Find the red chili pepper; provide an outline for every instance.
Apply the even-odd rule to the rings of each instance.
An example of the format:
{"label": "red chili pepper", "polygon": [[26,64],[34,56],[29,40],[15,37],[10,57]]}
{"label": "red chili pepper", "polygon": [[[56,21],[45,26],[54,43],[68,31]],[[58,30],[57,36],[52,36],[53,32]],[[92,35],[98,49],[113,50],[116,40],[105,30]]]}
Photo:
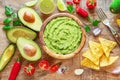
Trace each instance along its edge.
{"label": "red chili pepper", "polygon": [[29,64],[24,67],[24,72],[29,76],[33,75],[35,71],[35,67],[31,64]]}
{"label": "red chili pepper", "polygon": [[65,2],[69,5],[73,5],[73,2],[69,1]]}
{"label": "red chili pepper", "polygon": [[76,8],[76,12],[83,17],[88,17],[88,12],[85,10],[77,6]]}
{"label": "red chili pepper", "polygon": [[50,66],[50,63],[46,60],[41,60],[39,64],[39,68],[41,68],[43,70],[48,70]]}
{"label": "red chili pepper", "polygon": [[96,0],[87,0],[86,5],[89,9],[94,9],[96,6]]}
{"label": "red chili pepper", "polygon": [[73,0],[74,4],[79,4],[80,2],[80,0]]}
{"label": "red chili pepper", "polygon": [[59,63],[52,65],[49,70],[49,71],[53,73],[54,72],[56,72],[59,68],[61,64],[62,63]]}
{"label": "red chili pepper", "polygon": [[16,78],[20,70],[21,66],[20,59],[18,57],[17,62],[15,62],[11,72],[8,80],[16,80]]}

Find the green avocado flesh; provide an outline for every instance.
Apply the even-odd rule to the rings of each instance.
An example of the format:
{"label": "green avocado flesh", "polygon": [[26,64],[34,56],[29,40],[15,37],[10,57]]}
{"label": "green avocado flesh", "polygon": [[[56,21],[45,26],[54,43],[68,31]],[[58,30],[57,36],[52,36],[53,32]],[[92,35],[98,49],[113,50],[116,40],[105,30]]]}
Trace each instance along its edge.
{"label": "green avocado flesh", "polygon": [[14,54],[15,50],[15,46],[12,44],[8,46],[5,50],[0,58],[0,71],[2,71],[11,59]]}
{"label": "green avocado flesh", "polygon": [[29,39],[27,39],[23,37],[19,37],[17,41],[17,45],[18,49],[20,52],[20,53],[24,59],[25,58],[27,60],[32,61],[36,61],[40,59],[41,57],[41,51],[39,46],[33,41]]}
{"label": "green avocado flesh", "polygon": [[82,32],[80,27],[76,21],[71,18],[67,17],[58,17],[54,19],[49,22],[46,27],[44,31],[44,41],[46,45],[49,49],[53,51],[57,54],[64,54],[62,55],[68,54],[75,51],[78,47],[80,45],[82,36]]}
{"label": "green avocado flesh", "polygon": [[[18,15],[21,22],[26,26],[30,28],[35,31],[40,31],[41,25],[42,27],[42,22],[40,16],[35,12],[36,11],[31,8],[23,7],[25,8],[22,8],[18,11]],[[30,12],[34,15],[35,19],[35,22],[31,23],[27,22],[23,19],[24,13],[27,12],[25,11]]]}
{"label": "green avocado flesh", "polygon": [[19,37],[23,37],[34,40],[36,38],[37,34],[33,31],[27,28],[20,27],[16,27],[11,29],[7,32],[7,37],[11,42],[16,43],[16,42],[18,38]]}

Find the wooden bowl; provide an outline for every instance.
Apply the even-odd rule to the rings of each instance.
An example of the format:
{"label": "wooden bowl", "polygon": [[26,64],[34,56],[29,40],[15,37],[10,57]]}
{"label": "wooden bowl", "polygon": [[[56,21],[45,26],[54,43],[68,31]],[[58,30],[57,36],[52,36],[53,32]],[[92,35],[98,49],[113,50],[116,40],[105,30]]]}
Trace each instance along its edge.
{"label": "wooden bowl", "polygon": [[[73,57],[77,54],[80,53],[80,52],[84,45],[86,40],[86,35],[84,30],[81,26],[82,26],[82,22],[75,16],[68,13],[59,13],[55,14],[51,16],[47,19],[45,20],[41,28],[39,35],[40,45],[43,50],[49,55],[52,57],[59,59],[68,59]],[[44,36],[44,31],[46,26],[49,22],[50,21],[55,18],[59,17],[63,17],[63,16],[72,18],[73,19],[80,25],[82,31],[82,37],[81,42],[79,46],[74,52],[68,54],[62,55],[64,54],[57,54],[49,49],[46,45],[44,41],[43,34]]]}

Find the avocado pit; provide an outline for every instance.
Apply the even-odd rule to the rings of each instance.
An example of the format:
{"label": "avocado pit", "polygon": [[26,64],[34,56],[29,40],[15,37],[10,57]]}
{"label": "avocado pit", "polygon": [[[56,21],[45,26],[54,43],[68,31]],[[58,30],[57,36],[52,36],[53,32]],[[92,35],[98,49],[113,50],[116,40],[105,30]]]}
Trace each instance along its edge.
{"label": "avocado pit", "polygon": [[35,22],[35,16],[30,12],[27,11],[25,12],[24,13],[23,19],[27,22],[31,23]]}
{"label": "avocado pit", "polygon": [[36,53],[36,48],[33,46],[29,44],[26,44],[24,47],[24,51],[26,55],[31,57],[35,55]]}

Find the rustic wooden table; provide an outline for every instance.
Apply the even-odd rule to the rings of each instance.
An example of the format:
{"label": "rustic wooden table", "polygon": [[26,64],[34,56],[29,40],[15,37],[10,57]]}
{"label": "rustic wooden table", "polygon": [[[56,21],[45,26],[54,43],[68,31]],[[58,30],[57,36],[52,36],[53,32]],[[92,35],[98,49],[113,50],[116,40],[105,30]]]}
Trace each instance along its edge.
{"label": "rustic wooden table", "polygon": [[[65,66],[69,69],[63,74],[53,73],[49,73],[45,74],[42,72],[40,70],[36,64],[38,63],[36,62],[31,62],[36,65],[36,71],[34,75],[29,77],[25,75],[23,71],[23,66],[24,68],[25,64],[30,63],[22,58],[22,67],[16,80],[120,80],[120,75],[114,75],[103,70],[98,71],[90,69],[83,67],[80,65],[80,61],[82,60],[81,54],[86,50],[88,49],[88,40],[91,40],[98,41],[97,37],[92,37],[94,36],[90,33],[88,34],[87,35],[87,40],[85,45],[82,51],[77,55],[74,58],[66,60],[58,60],[50,57],[46,54],[43,51],[43,57],[41,57],[47,59],[52,63],[53,63],[57,61],[62,61],[62,66]],[[3,25],[2,22],[6,16],[4,14],[4,6],[7,5],[11,6],[12,7],[16,10],[18,10],[22,5],[23,7],[24,2],[29,1],[27,0],[0,0],[0,55],[1,55],[6,46],[10,43],[9,42],[6,37],[6,32],[2,30]],[[115,21],[116,17],[119,17],[119,15],[114,15],[109,12],[109,5],[112,0],[97,0],[97,8],[101,8],[105,11],[107,15],[110,19],[113,26],[119,33],[120,36],[120,28],[118,28]],[[16,60],[16,59],[19,54],[18,49],[12,59],[6,67],[1,73],[0,71],[0,80],[7,80],[10,73],[11,69],[13,65]],[[107,39],[114,40],[114,39],[108,29],[107,29],[101,22],[99,26],[102,30],[102,32],[100,36],[105,38]],[[84,69],[84,73],[82,75],[78,76],[77,77],[74,73],[74,70],[78,68],[82,68]],[[38,12],[41,17],[43,21],[48,17],[51,15],[44,15],[39,12],[39,10],[37,10],[37,5],[35,8],[37,12]],[[118,46],[111,52],[115,55],[120,55],[120,49]],[[90,11],[88,10],[91,16],[92,17],[97,19],[98,18],[95,12],[96,11]],[[81,0],[81,2],[80,6],[85,9],[87,10],[86,6],[85,5],[86,0]],[[80,20],[85,22],[85,20],[79,16],[75,14],[73,14],[80,18]],[[57,9],[56,7],[56,11],[52,14],[58,13]],[[39,43],[39,40],[37,40],[35,41]]]}

